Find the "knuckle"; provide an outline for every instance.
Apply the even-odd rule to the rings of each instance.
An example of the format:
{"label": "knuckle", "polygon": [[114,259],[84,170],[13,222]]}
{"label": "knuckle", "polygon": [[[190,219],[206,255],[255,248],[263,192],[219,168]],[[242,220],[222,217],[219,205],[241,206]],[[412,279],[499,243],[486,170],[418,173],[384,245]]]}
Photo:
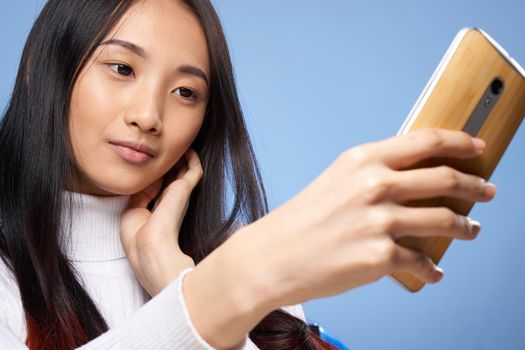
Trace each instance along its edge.
{"label": "knuckle", "polygon": [[365,145],[360,145],[362,146],[355,147],[347,150],[342,153],[342,156],[343,160],[347,165],[352,166],[361,165],[366,163],[369,159],[369,153],[366,149]]}
{"label": "knuckle", "polygon": [[410,141],[416,141],[419,139],[421,132],[422,129],[418,129],[418,130],[408,132],[408,133],[401,137],[405,137]]}
{"label": "knuckle", "polygon": [[389,174],[389,170],[387,170],[381,166],[377,166],[374,164],[367,167],[364,174],[363,188],[367,195],[367,197],[371,203],[376,203],[385,199],[389,198],[393,190],[394,185],[393,181],[394,177]]}
{"label": "knuckle", "polygon": [[472,142],[472,136],[471,136],[466,132],[462,130],[458,132],[460,133],[459,134],[458,137],[460,138],[461,142],[466,149],[471,149],[475,148],[473,143]]}
{"label": "knuckle", "polygon": [[440,171],[444,174],[442,175],[445,186],[449,191],[453,192],[459,189],[461,183],[459,175],[457,171],[447,166],[440,166]]}
{"label": "knuckle", "polygon": [[474,145],[472,141],[472,136],[468,134],[468,133],[464,131],[460,131],[459,136],[464,144],[465,144],[466,148],[474,148]]}
{"label": "knuckle", "polygon": [[439,131],[433,128],[424,128],[420,129],[419,137],[427,143],[430,148],[439,148],[443,145],[444,141],[442,136],[439,132]]}
{"label": "knuckle", "polygon": [[376,245],[376,256],[378,261],[380,265],[395,266],[399,264],[399,257],[395,248],[395,244],[391,241],[386,239]]}
{"label": "knuckle", "polygon": [[384,208],[377,208],[373,211],[372,220],[372,224],[375,225],[380,233],[389,233],[394,228],[396,220],[392,212]]}
{"label": "knuckle", "polygon": [[202,166],[199,166],[197,169],[197,174],[199,179],[203,177],[204,173]]}
{"label": "knuckle", "polygon": [[385,197],[390,192],[391,185],[387,179],[379,174],[374,174],[367,178],[365,184],[367,191],[371,192],[371,197],[375,200],[379,200]]}
{"label": "knuckle", "polygon": [[448,208],[442,208],[441,220],[442,224],[445,229],[450,230],[456,228],[458,225],[458,215],[450,209]]}

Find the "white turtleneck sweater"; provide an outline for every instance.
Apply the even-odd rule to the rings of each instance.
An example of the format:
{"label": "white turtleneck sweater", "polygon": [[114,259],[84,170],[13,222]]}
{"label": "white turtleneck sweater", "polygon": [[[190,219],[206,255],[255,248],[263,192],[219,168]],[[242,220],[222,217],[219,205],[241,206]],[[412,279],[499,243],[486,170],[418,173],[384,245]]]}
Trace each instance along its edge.
{"label": "white turtleneck sweater", "polygon": [[[213,349],[198,333],[192,323],[185,302],[182,287],[182,279],[192,268],[184,269],[174,281],[152,299],[136,279],[121,244],[119,235],[120,217],[129,200],[129,196],[100,197],[64,191],[63,196],[71,199],[74,206],[70,231],[66,228],[61,241],[65,254],[71,262],[82,284],[99,309],[110,329],[105,333],[79,348],[84,350],[131,349],[184,349],[209,350]],[[0,259],[0,349],[28,349],[25,344],[27,336],[26,322],[17,283],[12,274]],[[282,307],[286,311],[299,318],[306,320],[301,304]],[[243,350],[258,349],[246,334],[242,347]],[[65,205],[63,218],[68,217],[69,208]],[[67,227],[63,219],[63,228]]]}

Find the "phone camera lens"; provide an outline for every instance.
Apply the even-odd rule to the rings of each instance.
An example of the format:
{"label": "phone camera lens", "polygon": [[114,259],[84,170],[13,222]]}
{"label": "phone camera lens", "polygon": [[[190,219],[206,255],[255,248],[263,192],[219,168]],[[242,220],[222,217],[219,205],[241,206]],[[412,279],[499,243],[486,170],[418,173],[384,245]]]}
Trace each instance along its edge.
{"label": "phone camera lens", "polygon": [[504,85],[502,80],[500,78],[496,78],[492,81],[491,86],[491,91],[494,95],[498,95],[500,94],[502,90]]}

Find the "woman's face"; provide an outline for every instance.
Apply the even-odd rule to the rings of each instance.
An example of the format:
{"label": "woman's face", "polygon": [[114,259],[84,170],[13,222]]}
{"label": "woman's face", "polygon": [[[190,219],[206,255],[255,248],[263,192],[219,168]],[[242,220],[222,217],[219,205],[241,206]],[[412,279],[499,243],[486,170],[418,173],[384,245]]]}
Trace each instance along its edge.
{"label": "woman's face", "polygon": [[[208,98],[209,65],[206,39],[199,20],[177,0],[146,0],[131,8],[102,42],[81,72],[73,90],[69,118],[69,131],[77,168],[75,180],[80,192],[98,195],[132,194],[140,191],[161,177],[176,164],[190,146],[202,125]],[[142,152],[137,151],[138,145],[146,147]]]}

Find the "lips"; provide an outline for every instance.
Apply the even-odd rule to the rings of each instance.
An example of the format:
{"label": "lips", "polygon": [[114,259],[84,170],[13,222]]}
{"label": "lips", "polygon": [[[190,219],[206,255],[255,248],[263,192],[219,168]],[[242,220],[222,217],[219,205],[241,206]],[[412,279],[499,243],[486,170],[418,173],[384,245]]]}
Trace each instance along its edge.
{"label": "lips", "polygon": [[152,157],[156,157],[156,151],[151,147],[145,144],[137,143],[139,142],[127,141],[110,141],[109,143],[113,145],[121,146],[129,148],[138,152],[146,153],[147,154]]}
{"label": "lips", "polygon": [[152,159],[156,155],[156,151],[151,147],[146,145],[131,141],[110,141],[109,143],[113,150],[125,160],[131,163],[139,164],[144,163]]}

